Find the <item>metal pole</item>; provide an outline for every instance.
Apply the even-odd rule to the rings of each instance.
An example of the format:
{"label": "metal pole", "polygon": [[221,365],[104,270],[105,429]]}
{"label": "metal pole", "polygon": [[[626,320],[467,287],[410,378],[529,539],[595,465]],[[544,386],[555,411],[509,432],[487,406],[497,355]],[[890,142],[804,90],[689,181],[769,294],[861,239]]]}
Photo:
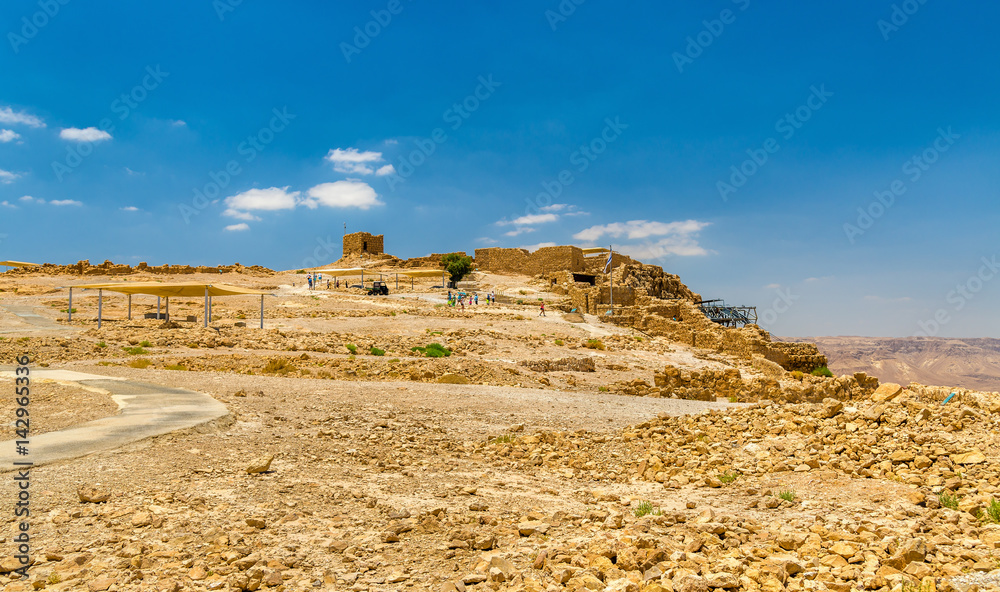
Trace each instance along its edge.
{"label": "metal pole", "polygon": [[610,275],[610,304],[612,316],[613,316],[613,245],[609,245],[609,263],[610,267],[609,271]]}
{"label": "metal pole", "polygon": [[208,306],[208,301],[209,297],[208,292],[208,287],[206,286],[204,293],[204,327],[207,328],[208,326],[208,317],[209,313]]}
{"label": "metal pole", "polygon": [[161,310],[161,297],[157,295],[157,320],[161,319],[160,318]]}
{"label": "metal pole", "polygon": [[210,321],[213,314],[213,296],[209,294],[209,313]]}
{"label": "metal pole", "polygon": [[68,321],[72,321],[72,287],[70,287],[69,290],[68,312]]}
{"label": "metal pole", "polygon": [[169,296],[165,297],[165,311],[166,321],[169,321],[170,317],[169,308]]}
{"label": "metal pole", "polygon": [[132,296],[130,293],[128,296],[128,320],[132,320]]}
{"label": "metal pole", "polygon": [[98,328],[101,328],[102,324],[102,289],[99,289],[99,296],[98,319]]}
{"label": "metal pole", "polygon": [[261,297],[260,310],[260,328],[263,329],[264,327],[264,296],[262,293]]}
{"label": "metal pole", "polygon": [[398,274],[399,273],[395,274],[395,287],[398,292]]}

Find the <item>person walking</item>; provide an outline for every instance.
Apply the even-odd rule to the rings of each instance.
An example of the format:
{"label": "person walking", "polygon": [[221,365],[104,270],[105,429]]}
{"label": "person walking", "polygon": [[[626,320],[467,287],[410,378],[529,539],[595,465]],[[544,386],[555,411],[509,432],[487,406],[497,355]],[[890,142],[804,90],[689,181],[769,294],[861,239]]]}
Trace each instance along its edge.
{"label": "person walking", "polygon": [[539,316],[546,316],[545,311],[545,306],[543,301],[540,306],[540,311]]}
{"label": "person walking", "polygon": [[478,305],[478,294],[477,292],[474,296],[475,305],[479,306]]}
{"label": "person walking", "polygon": [[311,290],[313,285],[312,275],[308,273],[307,277],[308,289]]}

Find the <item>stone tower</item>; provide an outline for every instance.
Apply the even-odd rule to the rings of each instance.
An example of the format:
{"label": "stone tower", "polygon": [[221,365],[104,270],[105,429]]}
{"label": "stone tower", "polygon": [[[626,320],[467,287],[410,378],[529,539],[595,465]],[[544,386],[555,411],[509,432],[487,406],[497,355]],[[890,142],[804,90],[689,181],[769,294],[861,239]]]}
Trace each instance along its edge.
{"label": "stone tower", "polygon": [[343,256],[369,254],[381,254],[384,252],[383,235],[375,235],[365,232],[358,232],[345,235],[343,239]]}

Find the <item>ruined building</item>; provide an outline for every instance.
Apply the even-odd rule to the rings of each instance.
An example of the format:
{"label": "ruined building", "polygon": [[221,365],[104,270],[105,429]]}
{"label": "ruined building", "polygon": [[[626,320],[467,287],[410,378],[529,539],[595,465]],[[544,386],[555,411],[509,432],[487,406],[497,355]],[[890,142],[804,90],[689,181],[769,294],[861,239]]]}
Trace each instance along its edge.
{"label": "ruined building", "polygon": [[375,235],[365,232],[355,232],[344,236],[343,241],[343,257],[347,257],[353,255],[369,255],[382,254],[384,251],[384,235]]}

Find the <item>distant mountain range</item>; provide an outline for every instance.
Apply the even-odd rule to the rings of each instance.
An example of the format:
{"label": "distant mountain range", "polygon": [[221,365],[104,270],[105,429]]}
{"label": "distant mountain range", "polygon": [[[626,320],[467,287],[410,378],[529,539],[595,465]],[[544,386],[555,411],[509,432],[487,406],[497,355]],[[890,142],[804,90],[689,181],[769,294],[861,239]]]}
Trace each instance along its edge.
{"label": "distant mountain range", "polygon": [[836,374],[849,374],[860,371],[877,377],[883,382],[907,383],[915,382],[927,385],[957,386],[986,391],[1000,391],[1000,339],[986,338],[944,338],[926,337],[890,338],[847,336],[830,337],[773,338],[777,341],[812,342],[828,357],[830,369]]}

